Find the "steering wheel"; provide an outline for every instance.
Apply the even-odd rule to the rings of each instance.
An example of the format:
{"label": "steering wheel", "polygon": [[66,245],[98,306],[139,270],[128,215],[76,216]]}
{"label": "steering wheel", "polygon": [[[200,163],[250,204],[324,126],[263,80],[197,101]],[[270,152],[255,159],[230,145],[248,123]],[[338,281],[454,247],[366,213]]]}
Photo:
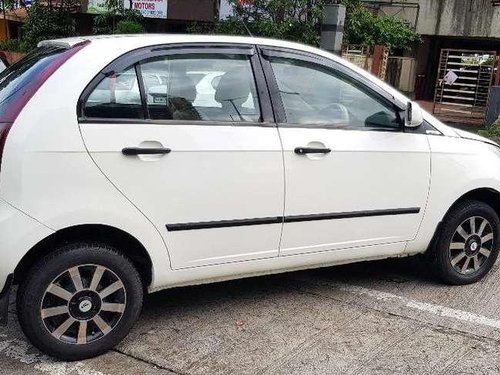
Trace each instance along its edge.
{"label": "steering wheel", "polygon": [[328,119],[328,122],[333,123],[347,123],[350,121],[350,117],[349,113],[347,109],[344,105],[337,103],[333,103],[321,109],[318,113],[319,117],[323,118]]}

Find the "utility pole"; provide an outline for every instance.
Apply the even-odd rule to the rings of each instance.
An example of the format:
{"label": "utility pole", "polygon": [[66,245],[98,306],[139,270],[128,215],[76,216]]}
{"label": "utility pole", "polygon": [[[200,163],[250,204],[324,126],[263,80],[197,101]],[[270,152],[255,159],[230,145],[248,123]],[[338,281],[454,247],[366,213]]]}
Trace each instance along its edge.
{"label": "utility pole", "polygon": [[321,31],[321,48],[339,55],[341,54],[343,35],[346,11],[346,7],[338,2],[338,0],[331,0],[326,2],[324,7]]}

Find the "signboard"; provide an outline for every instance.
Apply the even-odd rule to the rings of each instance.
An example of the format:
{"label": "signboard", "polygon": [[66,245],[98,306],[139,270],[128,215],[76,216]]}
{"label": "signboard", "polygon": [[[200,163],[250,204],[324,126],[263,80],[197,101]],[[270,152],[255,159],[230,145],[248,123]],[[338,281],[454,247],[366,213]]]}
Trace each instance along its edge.
{"label": "signboard", "polygon": [[[133,9],[139,11],[144,17],[149,18],[167,18],[168,0],[123,0],[123,4],[125,9]],[[87,12],[90,13],[97,14],[106,12],[105,0],[88,0],[88,8]]]}
{"label": "signboard", "polygon": [[458,76],[454,71],[450,70],[450,72],[449,70],[445,76],[444,75],[443,81],[447,84],[454,84],[459,77]]}
{"label": "signboard", "polygon": [[140,12],[144,17],[149,18],[167,18],[168,0],[128,0],[129,6],[125,5],[126,8],[131,8]]}

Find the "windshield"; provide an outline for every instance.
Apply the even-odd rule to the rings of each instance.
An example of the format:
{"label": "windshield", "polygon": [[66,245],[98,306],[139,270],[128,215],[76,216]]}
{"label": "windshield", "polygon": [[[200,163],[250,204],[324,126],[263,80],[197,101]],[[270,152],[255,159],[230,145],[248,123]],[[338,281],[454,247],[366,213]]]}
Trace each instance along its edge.
{"label": "windshield", "polygon": [[31,96],[32,92],[38,88],[53,70],[53,64],[61,54],[68,50],[60,47],[41,47],[36,49],[21,60],[4,70],[0,74],[0,122],[10,122],[14,120],[20,105],[25,103]]}

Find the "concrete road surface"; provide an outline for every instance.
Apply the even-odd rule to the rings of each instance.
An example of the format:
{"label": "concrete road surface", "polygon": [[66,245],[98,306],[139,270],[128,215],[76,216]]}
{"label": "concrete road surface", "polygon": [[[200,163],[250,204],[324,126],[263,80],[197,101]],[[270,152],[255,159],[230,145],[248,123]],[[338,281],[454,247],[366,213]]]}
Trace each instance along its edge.
{"label": "concrete road surface", "polygon": [[471,286],[451,287],[442,284],[430,274],[424,262],[410,258],[366,263],[171,290],[152,295],[146,300],[142,316],[126,340],[114,350],[98,358],[74,363],[59,362],[45,356],[30,346],[20,331],[12,305],[9,328],[0,328],[0,373],[5,374],[152,375],[175,374],[477,374],[500,374],[500,273],[498,264],[489,276],[480,283]]}

